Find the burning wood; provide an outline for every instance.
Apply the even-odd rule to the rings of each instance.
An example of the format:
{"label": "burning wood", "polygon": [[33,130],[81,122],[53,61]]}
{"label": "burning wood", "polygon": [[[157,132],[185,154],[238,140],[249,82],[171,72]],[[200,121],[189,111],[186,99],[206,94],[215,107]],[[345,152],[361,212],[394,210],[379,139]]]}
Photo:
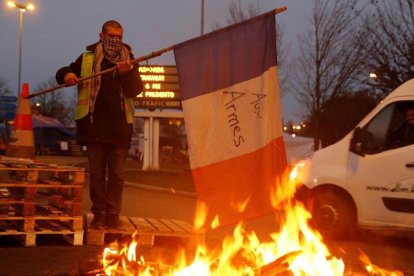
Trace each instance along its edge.
{"label": "burning wood", "polygon": [[[242,223],[236,226],[232,236],[226,236],[223,240],[220,248],[209,250],[205,244],[198,244],[192,263],[188,263],[188,257],[194,253],[183,250],[172,264],[166,264],[161,261],[149,262],[145,261],[143,256],[136,255],[139,244],[133,239],[130,245],[121,249],[113,246],[105,249],[102,261],[106,275],[223,275],[243,275],[259,276],[282,275],[345,275],[345,265],[342,259],[332,256],[326,245],[323,243],[321,235],[316,231],[310,228],[308,222],[311,216],[301,204],[293,203],[293,200],[284,200],[291,197],[296,190],[291,188],[283,190],[290,193],[283,196],[283,191],[277,190],[274,194],[279,198],[273,201],[286,204],[284,218],[280,231],[270,234],[272,242],[261,242],[254,232],[247,232]],[[402,275],[401,273],[382,270],[378,267],[371,264],[367,257],[364,261],[367,271],[373,275]],[[198,213],[195,219],[195,226],[199,229],[206,214]],[[296,183],[289,182],[290,186]]]}
{"label": "burning wood", "polygon": [[391,271],[381,268],[378,266],[373,264],[368,256],[362,252],[360,254],[360,260],[365,266],[366,270],[371,274],[369,275],[388,276],[401,276],[405,275],[401,272],[399,271]]}
{"label": "burning wood", "polygon": [[280,257],[276,260],[261,267],[257,269],[258,275],[263,276],[285,275],[292,275],[289,271],[289,263],[290,263],[301,254],[304,253],[301,251],[296,251],[285,254],[285,255]]}
{"label": "burning wood", "polygon": [[84,262],[79,265],[79,274],[83,276],[88,276],[105,275],[105,271],[102,265],[102,263],[96,260],[92,261],[90,261]]}

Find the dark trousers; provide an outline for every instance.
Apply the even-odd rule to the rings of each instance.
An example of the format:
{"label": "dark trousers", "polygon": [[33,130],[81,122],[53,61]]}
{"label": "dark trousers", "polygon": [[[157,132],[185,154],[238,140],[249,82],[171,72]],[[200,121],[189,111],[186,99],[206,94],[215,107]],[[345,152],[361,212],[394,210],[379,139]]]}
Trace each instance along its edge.
{"label": "dark trousers", "polygon": [[[125,162],[128,152],[128,148],[124,146],[104,143],[91,143],[87,146],[90,169],[90,198],[92,202],[92,207],[91,209],[93,213],[120,214],[122,203],[122,194],[124,181],[123,178],[123,171]],[[106,182],[106,173],[108,177]]]}

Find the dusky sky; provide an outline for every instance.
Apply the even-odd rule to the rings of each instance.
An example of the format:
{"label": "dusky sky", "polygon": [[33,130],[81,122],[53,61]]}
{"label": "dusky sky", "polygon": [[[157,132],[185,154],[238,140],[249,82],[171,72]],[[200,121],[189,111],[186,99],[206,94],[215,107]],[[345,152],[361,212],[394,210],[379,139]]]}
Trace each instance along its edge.
{"label": "dusky sky", "polygon": [[[72,0],[68,1],[58,0],[18,0],[19,4],[33,3],[35,10],[23,13],[22,82],[28,82],[32,91],[40,83],[45,82],[54,76],[57,69],[68,64],[76,59],[84,50],[86,45],[96,42],[103,22],[110,19],[114,19],[120,22],[124,28],[124,41],[132,47],[135,57],[142,56],[154,51],[182,42],[200,35],[201,29],[201,0]],[[0,77],[7,81],[7,85],[16,96],[18,73],[19,35],[19,9],[7,7],[7,0],[2,0],[0,11]],[[286,42],[294,46],[297,35],[305,31],[312,1],[306,0],[257,0],[262,13],[278,7],[287,6],[288,10],[276,16],[277,23],[284,25]],[[226,21],[229,17],[228,6],[232,0],[204,0],[204,33],[210,32],[215,24],[226,25]],[[282,98],[282,111],[284,120],[299,120],[300,108],[290,90]],[[149,61],[149,64],[171,65],[175,63],[171,52]],[[254,1],[241,0],[241,5],[246,6]]]}

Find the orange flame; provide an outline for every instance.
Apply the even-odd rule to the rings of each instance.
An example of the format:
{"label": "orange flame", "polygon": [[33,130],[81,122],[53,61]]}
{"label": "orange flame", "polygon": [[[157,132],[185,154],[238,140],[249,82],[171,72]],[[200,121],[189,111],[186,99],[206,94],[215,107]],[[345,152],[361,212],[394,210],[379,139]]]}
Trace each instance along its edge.
{"label": "orange flame", "polygon": [[373,264],[368,256],[362,252],[361,252],[359,257],[361,262],[365,265],[365,269],[372,275],[385,276],[403,276],[403,273],[399,271],[394,270],[390,271],[379,267],[378,266]]}
{"label": "orange flame", "polygon": [[[243,223],[239,223],[235,228],[232,235],[224,238],[220,248],[209,250],[205,244],[198,245],[192,263],[186,263],[187,252],[183,251],[177,258],[173,267],[161,264],[150,264],[145,262],[142,256],[137,260],[135,253],[138,245],[134,240],[130,245],[119,252],[115,249],[107,248],[104,252],[103,264],[107,275],[242,275],[274,275],[288,273],[295,275],[344,275],[345,265],[342,260],[331,255],[320,234],[309,227],[308,222],[311,216],[301,203],[297,202],[292,199],[298,185],[295,181],[300,171],[300,167],[296,166],[291,172],[287,181],[288,185],[283,186],[276,182],[272,194],[272,203],[275,209],[283,210],[284,220],[280,230],[270,234],[271,242],[261,242],[255,232],[248,232]],[[203,203],[199,201],[196,208],[196,215],[194,221],[194,227],[197,231],[203,228],[206,220],[207,208]],[[403,275],[396,272],[389,272],[371,264],[367,256],[360,258],[365,264],[368,272],[380,275]],[[213,229],[221,224],[216,216],[211,226]]]}
{"label": "orange flame", "polygon": [[194,223],[193,221],[195,231],[198,231],[203,228],[204,224],[205,225],[207,214],[208,209],[206,205],[203,201],[199,200],[197,201],[196,210],[196,214],[199,214],[195,216]]}

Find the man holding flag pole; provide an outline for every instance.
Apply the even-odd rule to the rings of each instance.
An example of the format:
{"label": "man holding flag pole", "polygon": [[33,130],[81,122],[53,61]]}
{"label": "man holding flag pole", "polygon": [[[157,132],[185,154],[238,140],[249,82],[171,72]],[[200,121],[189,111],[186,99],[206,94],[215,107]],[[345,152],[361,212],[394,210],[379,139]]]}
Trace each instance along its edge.
{"label": "man holding flag pole", "polygon": [[[88,46],[86,52],[79,56],[77,60],[66,67],[61,68],[56,74],[56,81],[67,86],[78,84],[78,100],[75,115],[78,143],[87,146],[88,157],[90,169],[90,198],[92,202],[91,210],[94,216],[90,226],[100,229],[106,227],[118,229],[122,229],[123,225],[119,217],[122,204],[122,195],[124,182],[123,175],[123,170],[133,131],[133,121],[134,111],[132,99],[142,91],[143,85],[138,72],[138,67],[131,64],[133,56],[130,47],[122,42],[123,36],[122,26],[116,21],[111,20],[104,23],[97,43]],[[94,73],[98,75],[80,83],[79,78],[88,77]],[[105,70],[112,70],[112,74],[99,74]]]}

